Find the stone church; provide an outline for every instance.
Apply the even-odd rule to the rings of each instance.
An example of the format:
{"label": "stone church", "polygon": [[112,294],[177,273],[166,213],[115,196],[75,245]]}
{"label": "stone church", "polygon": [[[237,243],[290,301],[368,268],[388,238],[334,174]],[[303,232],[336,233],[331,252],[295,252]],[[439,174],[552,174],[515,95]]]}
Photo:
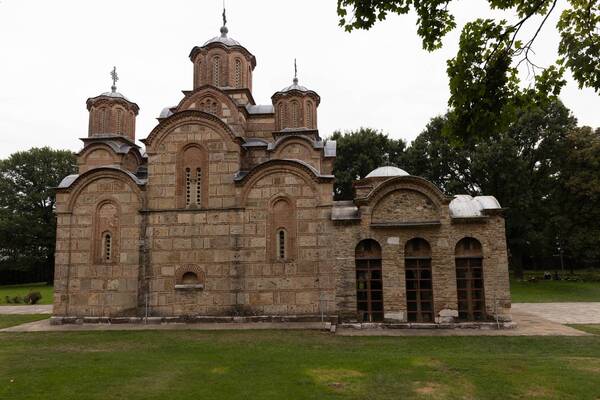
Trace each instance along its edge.
{"label": "stone church", "polygon": [[57,189],[57,234],[53,323],[112,321],[298,321],[383,322],[393,324],[453,324],[463,322],[510,321],[510,300],[503,210],[493,196],[447,196],[431,183],[395,167],[383,166],[354,182],[355,195],[353,201],[333,201],[335,142],[323,138],[318,129],[319,94],[299,84],[298,80],[271,95],[271,105],[257,105],[252,94],[252,78],[257,63],[254,54],[228,35],[228,29],[224,24],[219,35],[192,49],[189,56],[193,69],[193,89],[184,91],[180,103],[162,110],[156,126],[142,141],[144,148],[136,144],[137,105],[117,91],[114,70],[112,91],[88,99],[89,128],[78,156],[79,174],[65,177]]}

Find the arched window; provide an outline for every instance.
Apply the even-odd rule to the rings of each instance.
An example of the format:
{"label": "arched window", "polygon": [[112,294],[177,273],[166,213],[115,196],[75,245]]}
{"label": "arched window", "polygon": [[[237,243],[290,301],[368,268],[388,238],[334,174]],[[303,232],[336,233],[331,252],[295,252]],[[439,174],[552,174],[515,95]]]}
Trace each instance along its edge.
{"label": "arched window", "polygon": [[194,208],[199,207],[203,207],[207,201],[208,179],[207,170],[208,172],[208,158],[205,149],[199,145],[193,144],[189,144],[178,154],[177,161],[177,185],[176,190],[178,207],[189,207]]}
{"label": "arched window", "polygon": [[118,255],[119,213],[118,207],[113,202],[104,202],[99,204],[94,217],[94,257],[97,263],[112,263],[117,261],[115,255]]}
{"label": "arched window", "polygon": [[298,119],[299,115],[298,114],[299,112],[298,107],[298,103],[296,102],[292,102],[291,105],[291,127],[298,127]]}
{"label": "arched window", "polygon": [[181,279],[183,285],[184,284],[197,284],[199,280],[198,281],[198,277],[196,273],[190,271],[185,273],[184,273]]}
{"label": "arched window", "polygon": [[213,73],[212,71],[213,79],[213,85],[219,87],[220,85],[220,74],[221,68],[220,61],[220,57],[214,57],[213,60]]}
{"label": "arched window", "polygon": [[286,117],[287,109],[285,104],[284,103],[280,103],[278,109],[279,107],[279,119],[280,129],[284,129],[286,126]]}
{"label": "arched window", "polygon": [[122,133],[122,119],[123,115],[122,110],[118,109],[117,111],[116,124],[116,133]]}
{"label": "arched window", "polygon": [[473,321],[480,321],[486,319],[483,267],[483,256],[481,243],[477,240],[471,237],[467,237],[462,239],[457,243],[455,251],[457,290],[458,311],[460,320]]}
{"label": "arched window", "polygon": [[312,129],[313,127],[313,115],[312,102],[308,101],[306,104],[307,109],[306,110],[306,124],[307,128]]}
{"label": "arched window", "polygon": [[195,193],[196,197],[195,202],[197,206],[201,206],[202,202],[201,203],[202,195],[202,187],[201,183],[202,177],[202,173],[201,168],[197,168],[196,171],[196,176]]}
{"label": "arched window", "polygon": [[104,262],[110,263],[112,260],[112,236],[110,232],[105,232],[103,236],[103,254],[102,258]]}
{"label": "arched window", "polygon": [[105,133],[106,126],[105,125],[106,114],[106,110],[105,108],[101,108],[99,111],[99,133]]}
{"label": "arched window", "polygon": [[235,87],[237,88],[241,88],[242,86],[242,64],[240,59],[236,59],[235,62],[235,68],[234,72],[235,78]]}
{"label": "arched window", "polygon": [[186,206],[189,206],[191,203],[191,173],[190,168],[185,168],[185,172],[186,198]]}
{"label": "arched window", "polygon": [[279,260],[283,260],[286,259],[286,234],[285,229],[279,229],[277,232],[276,238],[277,244],[277,250],[278,254],[277,255]]}
{"label": "arched window", "polygon": [[405,246],[405,271],[406,287],[407,317],[409,322],[434,322],[433,294],[432,281],[431,258],[431,249],[429,243],[425,240],[420,238],[416,238],[408,241]]}
{"label": "arched window", "polygon": [[381,248],[378,242],[372,239],[365,239],[358,243],[355,249],[355,261],[356,273],[357,307],[358,320],[361,322],[370,322],[383,321],[384,317],[383,298],[382,261],[382,255]]}
{"label": "arched window", "polygon": [[294,208],[291,202],[288,198],[278,198],[272,203],[271,207],[269,229],[271,256],[275,261],[290,261],[294,259],[295,255],[295,243],[296,219]]}

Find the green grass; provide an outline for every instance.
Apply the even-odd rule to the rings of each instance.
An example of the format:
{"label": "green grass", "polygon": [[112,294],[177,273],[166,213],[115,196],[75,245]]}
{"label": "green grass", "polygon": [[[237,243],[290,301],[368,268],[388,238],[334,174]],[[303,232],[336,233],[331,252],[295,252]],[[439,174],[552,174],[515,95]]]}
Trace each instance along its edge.
{"label": "green grass", "polygon": [[0,315],[0,329],[7,328],[13,326],[20,325],[26,323],[40,320],[49,318],[51,316],[47,314],[27,314],[25,315]]}
{"label": "green grass", "polygon": [[23,297],[31,291],[37,291],[41,293],[42,297],[41,301],[37,304],[52,304],[53,300],[53,286],[45,283],[29,283],[31,284],[13,285],[8,285],[0,286],[0,305],[19,305],[17,304],[7,304],[6,300],[6,296],[12,297],[17,296]]}
{"label": "green grass", "polygon": [[547,281],[541,280],[533,282],[525,281],[519,281],[512,279],[511,284],[512,302],[518,303],[571,302],[600,302],[600,282]]}
{"label": "green grass", "polygon": [[570,324],[572,325],[567,325],[574,328],[580,330],[596,335],[600,335],[600,324]]}
{"label": "green grass", "polygon": [[263,331],[236,331],[214,332],[188,331],[130,331],[126,332],[77,332],[12,334],[0,332],[0,398],[7,399],[265,399],[528,399],[600,399],[600,337],[341,337],[319,332]]}

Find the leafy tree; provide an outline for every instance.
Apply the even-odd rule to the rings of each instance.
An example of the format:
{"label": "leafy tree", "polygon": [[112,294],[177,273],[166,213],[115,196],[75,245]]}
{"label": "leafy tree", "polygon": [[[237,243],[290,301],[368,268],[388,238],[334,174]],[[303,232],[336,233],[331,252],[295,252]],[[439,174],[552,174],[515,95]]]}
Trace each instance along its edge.
{"label": "leafy tree", "polygon": [[406,151],[407,168],[413,175],[421,175],[440,186],[449,194],[467,193],[472,195],[489,194],[496,196],[503,207],[507,207],[506,216],[508,245],[512,255],[511,261],[514,268],[519,270],[524,257],[549,257],[554,253],[556,245],[554,228],[550,222],[555,214],[563,211],[556,210],[557,177],[560,173],[566,158],[566,139],[576,127],[576,121],[566,107],[558,101],[542,107],[526,107],[515,112],[516,120],[502,133],[458,146],[443,135],[444,125],[449,123],[447,117],[435,117]]}
{"label": "leafy tree", "polygon": [[360,128],[359,130],[342,133],[336,130],[330,139],[337,140],[337,155],[334,165],[334,173],[336,177],[336,182],[334,190],[334,196],[336,200],[347,200],[353,198],[352,181],[358,177],[363,178],[375,168],[388,165],[395,166],[401,166],[406,143],[401,139],[392,139],[381,132],[368,128]]}
{"label": "leafy tree", "polygon": [[0,270],[16,270],[31,271],[34,267],[42,266],[52,269],[54,264],[54,252],[56,228],[56,222],[53,214],[55,199],[52,188],[57,186],[62,178],[76,171],[76,158],[70,151],[54,150],[46,148],[33,148],[29,150],[12,154],[8,159],[0,160]]}
{"label": "leafy tree", "polygon": [[[600,93],[600,3],[596,0],[562,0],[567,6],[561,15],[557,27],[561,37],[558,46],[559,57],[555,64],[544,68],[537,65],[533,59],[534,45],[551,14],[556,12],[559,0],[486,0],[491,8],[514,12],[516,17],[514,21],[479,18],[466,24],[462,29],[457,56],[447,62],[450,90],[448,123],[444,127],[445,134],[457,141],[462,142],[499,133],[506,130],[514,119],[518,111],[532,104],[546,105],[556,100],[565,82],[563,78],[565,68],[569,69],[581,87],[590,87]],[[449,7],[457,0],[383,0],[379,1],[347,0],[338,0],[338,14],[340,18],[340,25],[348,31],[371,28],[377,21],[384,20],[388,14],[407,14],[414,11],[417,15],[417,33],[422,39],[423,48],[429,52],[441,48],[443,37],[457,26]],[[518,69],[524,64],[534,77],[534,85],[523,90],[519,77]]]}

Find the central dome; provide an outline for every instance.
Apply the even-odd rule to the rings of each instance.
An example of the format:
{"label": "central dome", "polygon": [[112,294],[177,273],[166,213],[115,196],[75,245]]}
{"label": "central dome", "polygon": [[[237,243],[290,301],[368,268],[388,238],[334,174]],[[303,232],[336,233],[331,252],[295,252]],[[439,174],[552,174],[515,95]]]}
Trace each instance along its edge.
{"label": "central dome", "polygon": [[205,46],[212,43],[221,43],[227,46],[241,46],[241,44],[237,41],[227,36],[228,32],[228,28],[226,26],[222,26],[220,32],[221,30],[221,35],[219,36],[214,37],[206,42],[205,42],[203,46]]}
{"label": "central dome", "polygon": [[365,178],[384,177],[407,176],[411,174],[399,168],[392,166],[385,166],[377,168],[369,173]]}

